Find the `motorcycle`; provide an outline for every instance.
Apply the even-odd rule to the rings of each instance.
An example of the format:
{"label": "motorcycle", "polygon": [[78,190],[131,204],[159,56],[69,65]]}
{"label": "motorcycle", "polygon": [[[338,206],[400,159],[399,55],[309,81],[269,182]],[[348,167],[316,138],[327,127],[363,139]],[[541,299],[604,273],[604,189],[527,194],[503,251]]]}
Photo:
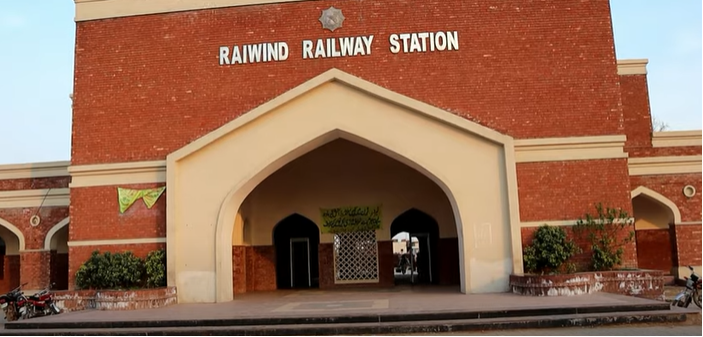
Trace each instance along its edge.
{"label": "motorcycle", "polygon": [[681,307],[688,307],[692,300],[695,305],[701,308],[701,280],[692,267],[688,266],[691,271],[690,277],[684,277],[686,282],[685,289],[675,296],[675,297],[671,304],[672,307],[676,306]]}
{"label": "motorcycle", "polygon": [[24,283],[6,294],[0,296],[0,306],[4,312],[6,321],[14,321],[20,319],[27,319],[35,317],[56,314],[61,312],[53,300],[53,294],[48,291],[53,284],[41,291],[28,297],[20,289],[28,283]]}
{"label": "motorcycle", "polygon": [[24,316],[26,309],[24,306],[24,302],[27,302],[23,299],[24,295],[20,290],[22,286],[26,285],[28,283],[25,283],[13,289],[7,293],[0,296],[0,307],[5,314],[6,321],[15,321]]}
{"label": "motorcycle", "polygon": [[[58,314],[62,313],[56,305],[53,299],[54,294],[50,292],[51,287],[55,284],[51,283],[47,288],[28,297],[22,297],[26,301],[23,303],[26,308],[25,314],[23,318],[27,319],[37,317]],[[21,299],[18,304],[22,302]]]}

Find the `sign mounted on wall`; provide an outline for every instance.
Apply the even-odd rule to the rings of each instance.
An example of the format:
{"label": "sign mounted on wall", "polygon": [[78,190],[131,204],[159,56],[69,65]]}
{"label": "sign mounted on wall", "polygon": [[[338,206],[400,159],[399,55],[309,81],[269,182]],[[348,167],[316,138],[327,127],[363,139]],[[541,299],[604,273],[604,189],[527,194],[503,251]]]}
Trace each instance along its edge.
{"label": "sign mounted on wall", "polygon": [[377,230],[382,228],[381,205],[376,206],[356,207],[347,207],[328,209],[321,209],[322,224],[321,233],[338,233]]}
{"label": "sign mounted on wall", "polygon": [[[370,56],[373,50],[374,34],[358,36],[346,36],[330,38],[304,39],[292,45],[302,47],[295,53],[303,59],[312,59],[345,57]],[[388,49],[392,54],[405,53],[419,53],[453,51],[459,50],[459,39],[457,31],[437,31],[433,32],[416,32],[390,33],[388,40]],[[236,65],[252,63],[279,62],[288,60],[290,52],[289,42],[279,41],[227,46],[219,46],[219,65]],[[322,27],[333,32],[341,27],[345,18],[340,9],[332,7],[324,10],[318,20],[322,23]]]}

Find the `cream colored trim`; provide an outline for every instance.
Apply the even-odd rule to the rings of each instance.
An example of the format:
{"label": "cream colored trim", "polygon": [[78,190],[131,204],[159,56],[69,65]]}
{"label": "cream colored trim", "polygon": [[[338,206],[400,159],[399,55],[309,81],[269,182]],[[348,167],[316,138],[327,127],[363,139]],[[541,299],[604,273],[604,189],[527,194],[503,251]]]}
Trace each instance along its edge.
{"label": "cream colored trim", "polygon": [[627,158],[627,154],[623,150],[626,139],[626,135],[613,135],[611,136],[600,136],[556,138],[523,139],[515,140],[515,158],[517,163],[577,160]]}
{"label": "cream colored trim", "polygon": [[307,0],[220,0],[216,1],[194,0],[146,0],[74,0],[76,7],[75,21],[82,21],[111,18],[183,11],[227,7],[281,3],[303,1]]}
{"label": "cream colored trim", "polygon": [[28,253],[45,252],[49,252],[51,251],[43,248],[38,248],[40,249],[27,249],[19,252],[21,253],[19,254],[24,253]]}
{"label": "cream colored trim", "polygon": [[546,225],[551,226],[572,226],[576,225],[577,220],[558,220],[554,221],[543,221],[525,222],[521,222],[521,227],[524,228],[535,227],[539,227],[546,224]]}
{"label": "cream colored trim", "polygon": [[68,161],[58,161],[56,162],[33,163],[23,164],[0,165],[0,180],[15,179],[38,178],[68,176],[68,167],[71,163]]}
{"label": "cream colored trim", "polygon": [[51,241],[54,235],[60,230],[64,227],[68,225],[70,221],[70,217],[67,217],[61,221],[50,229],[47,233],[45,237],[44,244],[44,250],[51,250]]}
{"label": "cream colored trim", "polygon": [[143,162],[133,162],[106,164],[70,166],[69,171],[72,177],[71,188],[95,186],[105,186],[123,184],[160,183],[166,181],[166,161],[145,161]]}
{"label": "cream colored trim", "polygon": [[629,158],[628,162],[629,176],[652,175],[677,174],[692,173],[702,173],[702,155],[692,155],[690,156],[676,156],[654,157],[649,157]]}
{"label": "cream colored trim", "polygon": [[94,246],[113,245],[133,245],[138,244],[161,243],[166,243],[166,238],[162,237],[158,238],[149,238],[127,239],[105,240],[96,240],[74,241],[70,241],[67,243],[69,247]]}
{"label": "cream colored trim", "polygon": [[622,60],[618,60],[617,63],[618,75],[646,75],[647,73],[646,67],[648,63],[648,59],[624,59]]}
{"label": "cream colored trim", "polygon": [[681,224],[682,220],[681,214],[676,204],[672,201],[666,197],[659,193],[644,186],[640,186],[631,191],[631,200],[640,195],[644,195],[658,202],[671,210],[674,216],[674,224]]}
{"label": "cream colored trim", "polygon": [[[554,226],[575,226],[579,220],[551,220],[549,221],[541,221],[525,222],[521,222],[521,227],[524,228],[535,227],[539,227],[543,225]],[[635,221],[632,217],[625,221]],[[614,220],[615,223],[622,222],[620,221]]]}
{"label": "cream colored trim", "polygon": [[41,205],[42,207],[63,206],[69,206],[70,202],[69,193],[69,188],[58,188],[54,189],[29,190],[9,191],[0,192],[0,209],[5,208],[23,208],[38,207]]}
{"label": "cream colored trim", "polygon": [[677,223],[675,225],[679,226],[686,225],[699,225],[699,226],[703,224],[703,221],[699,220],[697,221],[689,221]]}
{"label": "cream colored trim", "polygon": [[[18,251],[23,251],[25,248],[25,239],[23,233],[15,226],[9,222],[1,218],[0,219],[0,226],[4,227],[5,228],[17,236],[19,243]],[[11,254],[7,254],[5,255],[9,255]]]}
{"label": "cream colored trim", "polygon": [[652,147],[667,147],[690,146],[702,146],[702,134],[701,130],[696,130],[694,131],[676,131],[654,132],[652,139]]}

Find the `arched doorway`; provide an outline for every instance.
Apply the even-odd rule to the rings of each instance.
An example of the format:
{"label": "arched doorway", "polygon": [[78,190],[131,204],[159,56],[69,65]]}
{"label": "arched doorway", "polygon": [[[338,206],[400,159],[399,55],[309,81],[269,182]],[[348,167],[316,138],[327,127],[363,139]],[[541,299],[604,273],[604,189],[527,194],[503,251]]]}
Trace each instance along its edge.
{"label": "arched doorway", "polygon": [[67,217],[49,230],[45,238],[44,249],[50,251],[50,282],[54,284],[53,289],[60,290],[67,290],[69,281],[68,239],[69,235],[69,218]]}
{"label": "arched doorway", "polygon": [[288,289],[315,288],[319,286],[319,264],[318,259],[319,229],[311,220],[298,214],[293,214],[280,221],[275,227],[273,233],[273,239],[276,255],[276,280],[278,289]]}
{"label": "arched doorway", "polygon": [[4,293],[20,285],[20,258],[19,251],[24,250],[25,244],[24,237],[19,229],[4,219],[0,218],[0,239],[2,242],[0,249],[0,274],[0,293]]}
{"label": "arched doorway", "polygon": [[634,196],[632,200],[635,223],[635,236],[636,242],[638,267],[644,269],[660,270],[668,274],[672,273],[676,264],[675,257],[675,251],[674,235],[672,227],[675,224],[676,218],[675,212],[666,204],[661,201],[664,197],[653,191],[649,190],[645,190],[641,187],[638,194]]}
{"label": "arched doorway", "polygon": [[[402,233],[407,233],[406,244],[403,250],[412,266],[408,281],[413,284],[435,284],[439,283],[438,245],[439,229],[438,225],[434,218],[423,212],[417,209],[413,208],[396,217],[391,224],[390,229],[392,238],[396,238]],[[404,283],[405,277],[397,278],[398,283]]]}

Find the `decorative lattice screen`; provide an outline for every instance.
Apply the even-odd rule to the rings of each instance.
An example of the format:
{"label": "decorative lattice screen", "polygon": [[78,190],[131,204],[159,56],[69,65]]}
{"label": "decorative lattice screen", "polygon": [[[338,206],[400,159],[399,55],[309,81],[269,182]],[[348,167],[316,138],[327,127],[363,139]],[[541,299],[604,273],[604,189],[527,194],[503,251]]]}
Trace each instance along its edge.
{"label": "decorative lattice screen", "polygon": [[346,283],[378,281],[378,251],[375,230],[367,231],[340,233],[335,234],[334,242],[335,283]]}

